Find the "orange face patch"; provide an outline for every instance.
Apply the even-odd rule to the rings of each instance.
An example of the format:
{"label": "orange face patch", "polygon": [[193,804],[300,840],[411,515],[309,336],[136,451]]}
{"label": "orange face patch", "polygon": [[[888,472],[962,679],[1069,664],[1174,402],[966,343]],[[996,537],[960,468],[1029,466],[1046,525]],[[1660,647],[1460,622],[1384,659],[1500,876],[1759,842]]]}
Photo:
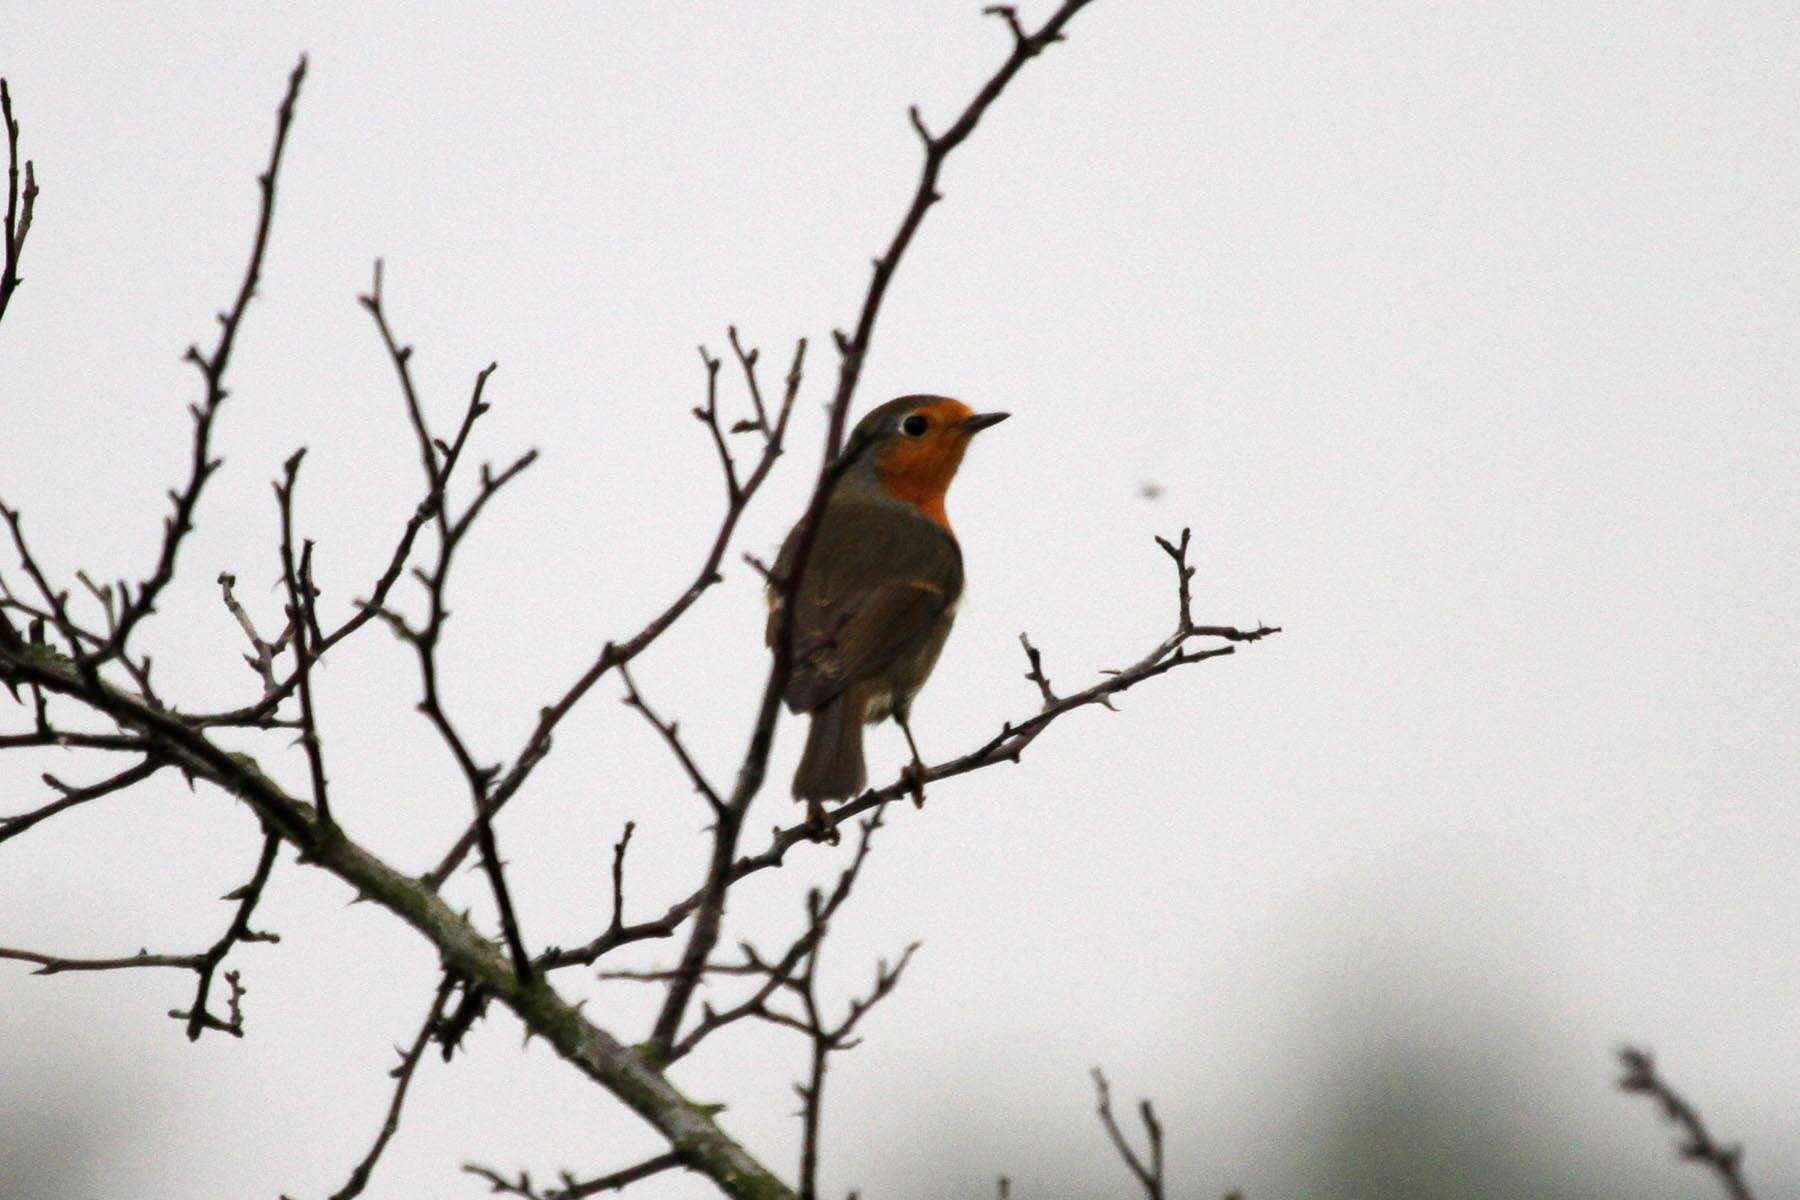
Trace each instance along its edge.
{"label": "orange face patch", "polygon": [[945,399],[911,411],[902,418],[902,430],[914,417],[923,417],[927,423],[925,431],[917,436],[896,435],[877,463],[878,472],[889,495],[912,504],[945,529],[950,528],[943,500],[962,460],[971,435],[964,426],[974,411],[960,401]]}

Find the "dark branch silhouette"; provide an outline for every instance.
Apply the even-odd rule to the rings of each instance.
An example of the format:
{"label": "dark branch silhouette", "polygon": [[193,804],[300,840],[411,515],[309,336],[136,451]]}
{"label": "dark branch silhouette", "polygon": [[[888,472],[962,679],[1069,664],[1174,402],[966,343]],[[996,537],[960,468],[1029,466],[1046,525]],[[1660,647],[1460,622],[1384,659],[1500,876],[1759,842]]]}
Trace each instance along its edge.
{"label": "dark branch silhouette", "polygon": [[215,970],[236,944],[251,942],[275,943],[281,939],[275,933],[254,931],[248,925],[269,878],[282,840],[272,833],[265,840],[251,880],[225,897],[238,903],[232,922],[222,936],[208,950],[186,955],[151,954],[145,951],[126,957],[98,959],[73,958],[0,947],[0,958],[38,964],[37,975],[143,968],[177,968],[195,971],[197,978],[195,999],[188,1010],[171,1010],[169,1016],[186,1022],[188,1039],[195,1040],[208,1028],[243,1037],[241,998],[247,989],[241,988],[236,971],[225,973],[231,989],[228,1018],[220,1018],[208,1010],[207,1005]]}
{"label": "dark branch silhouette", "polygon": [[[285,842],[301,866],[326,872],[415,930],[437,950],[441,971],[428,1010],[392,1073],[396,1084],[375,1140],[333,1200],[361,1195],[398,1131],[410,1083],[434,1041],[448,1060],[493,1003],[509,1010],[575,1068],[652,1126],[669,1149],[633,1166],[540,1192],[523,1173],[512,1181],[485,1167],[467,1167],[499,1193],[567,1200],[614,1190],[667,1170],[692,1171],[735,1198],[816,1197],[828,1062],[855,1045],[864,1016],[893,992],[917,945],[878,967],[867,991],[832,1002],[821,993],[816,967],[830,927],[858,883],[888,803],[935,783],[1019,758],[1052,723],[1177,668],[1220,657],[1277,630],[1196,624],[1191,613],[1189,535],[1161,543],[1177,567],[1177,624],[1139,660],[1064,696],[1052,688],[1039,650],[1022,636],[1034,707],[961,755],[869,790],[815,820],[779,828],[752,854],[740,850],[751,805],[761,794],[793,654],[792,605],[785,605],[761,695],[732,774],[708,769],[661,705],[653,707],[632,667],[717,584],[741,521],[785,452],[808,344],[798,340],[778,396],[764,387],[758,350],[729,328],[730,361],[701,348],[705,399],[692,410],[720,465],[724,510],[696,571],[668,602],[624,640],[607,641],[541,710],[529,735],[508,760],[485,759],[444,700],[452,568],[486,506],[537,460],[535,450],[467,471],[494,366],[479,370],[451,434],[413,376],[413,348],[394,333],[378,261],[369,292],[359,298],[391,363],[424,485],[375,580],[342,612],[318,584],[298,491],[305,450],[295,450],[275,482],[281,623],[258,623],[238,597],[230,571],[217,577],[223,605],[249,645],[241,656],[257,679],[255,698],[237,707],[197,712],[152,689],[150,659],[132,641],[175,576],[209,481],[221,465],[213,441],[233,352],[271,240],[279,175],[306,67],[301,59],[279,106],[248,261],[211,351],[188,350],[202,380],[186,477],[175,489],[151,573],[135,584],[77,573],[81,593],[59,585],[33,551],[18,510],[0,505],[24,581],[17,592],[0,576],[0,682],[28,714],[29,727],[0,733],[0,751],[59,747],[129,755],[131,765],[81,787],[44,775],[56,798],[0,822],[1,843],[81,805],[134,787],[166,768],[235,799],[257,821],[263,846],[226,932],[204,952],[87,959],[0,950],[49,974],[168,966],[196,973],[196,997],[178,1016],[192,1038],[209,1029],[244,1036],[242,976],[228,969],[222,1016],[212,982],[239,943],[276,940],[250,924]],[[649,905],[650,919],[626,920],[646,907],[626,895],[626,857],[636,824],[627,820],[611,855],[611,902],[587,943],[530,953],[514,907],[495,822],[551,752],[557,729],[604,676],[617,671],[626,703],[652,726],[711,815],[703,867],[686,887]],[[459,769],[468,825],[422,876],[401,871],[356,839],[359,798],[330,791],[315,671],[344,641],[378,618],[409,646],[420,676],[418,709]],[[1066,0],[1033,32],[1009,5],[989,8],[1011,34],[1010,52],[955,119],[935,135],[916,108],[909,115],[924,154],[910,202],[874,269],[850,332],[835,335],[840,358],[788,579],[755,566],[778,595],[802,574],[825,499],[857,449],[842,437],[887,290],[940,190],[941,169],[1024,65],[1058,40],[1088,0]],[[801,1033],[809,1049],[802,1083],[802,1155],[792,1188],[719,1127],[717,1106],[690,1101],[668,1077],[667,1067],[752,1019]],[[857,850],[830,890],[811,889],[804,924],[778,953],[761,954],[747,938],[736,961],[719,957],[729,891],[749,876],[783,867],[791,848],[835,838],[848,821],[860,822]],[[643,1039],[620,1038],[553,987],[551,971],[595,963],[628,944],[681,937],[677,960],[664,970],[603,972],[663,989],[655,1020]],[[20,172],[10,93],[3,92],[10,164],[2,316],[11,299],[37,193],[31,163]],[[251,754],[219,745],[219,733],[279,735],[304,757],[309,798],[289,794]],[[441,895],[473,853],[495,902],[497,930],[488,930]],[[714,981],[734,998],[695,1005],[697,990]],[[1159,1187],[1161,1133],[1145,1109]],[[728,392],[744,393],[734,420]]]}
{"label": "dark branch silhouette", "polygon": [[3,233],[4,245],[0,247],[0,318],[4,317],[12,297],[23,281],[18,272],[19,263],[31,225],[38,191],[33,164],[28,158],[23,165],[23,185],[21,189],[20,130],[14,115],[11,97],[6,80],[0,77],[0,122],[4,123],[8,153],[8,181],[5,220]]}
{"label": "dark branch silhouette", "polygon": [[1163,1152],[1163,1129],[1148,1098],[1139,1103],[1138,1112],[1145,1129],[1148,1154],[1148,1161],[1134,1149],[1118,1124],[1112,1109],[1110,1086],[1102,1070],[1096,1066],[1091,1072],[1096,1089],[1098,1116],[1120,1157],[1143,1189],[1148,1200],[1164,1200],[1165,1192]]}
{"label": "dark branch silhouette", "polygon": [[457,984],[455,976],[446,974],[439,985],[432,1004],[410,1047],[396,1048],[401,1060],[389,1073],[396,1083],[383,1123],[371,1148],[353,1170],[345,1185],[332,1195],[331,1200],[351,1200],[365,1189],[381,1156],[398,1130],[402,1109],[414,1075],[431,1040],[441,1034],[440,1024],[444,1009]]}
{"label": "dark branch silhouette", "polygon": [[1626,1046],[1617,1052],[1624,1072],[1617,1084],[1624,1092],[1647,1095],[1655,1101],[1665,1118],[1677,1127],[1682,1135],[1676,1151],[1680,1157],[1700,1164],[1711,1172],[1732,1200],[1753,1200],[1753,1195],[1741,1173],[1742,1146],[1717,1143],[1709,1133],[1699,1113],[1657,1075],[1653,1058],[1648,1052]]}

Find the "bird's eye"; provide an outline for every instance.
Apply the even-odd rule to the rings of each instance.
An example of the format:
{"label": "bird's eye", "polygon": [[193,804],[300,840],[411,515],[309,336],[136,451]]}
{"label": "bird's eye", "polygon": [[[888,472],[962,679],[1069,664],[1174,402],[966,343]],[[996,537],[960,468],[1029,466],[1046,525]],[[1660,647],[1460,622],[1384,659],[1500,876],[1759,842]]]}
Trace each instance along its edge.
{"label": "bird's eye", "polygon": [[922,414],[913,414],[905,419],[901,426],[902,432],[907,436],[916,438],[925,434],[929,427],[929,420]]}

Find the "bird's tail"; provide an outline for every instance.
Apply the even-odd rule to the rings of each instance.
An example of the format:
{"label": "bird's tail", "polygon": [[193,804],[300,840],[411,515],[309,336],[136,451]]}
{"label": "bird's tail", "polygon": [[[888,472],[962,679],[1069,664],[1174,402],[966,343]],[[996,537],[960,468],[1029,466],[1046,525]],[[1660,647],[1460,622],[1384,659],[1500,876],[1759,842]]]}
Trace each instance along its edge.
{"label": "bird's tail", "polygon": [[863,730],[866,702],[860,688],[852,687],[812,712],[807,740],[793,785],[795,799],[811,802],[847,798],[858,794],[866,784],[867,777],[863,753]]}

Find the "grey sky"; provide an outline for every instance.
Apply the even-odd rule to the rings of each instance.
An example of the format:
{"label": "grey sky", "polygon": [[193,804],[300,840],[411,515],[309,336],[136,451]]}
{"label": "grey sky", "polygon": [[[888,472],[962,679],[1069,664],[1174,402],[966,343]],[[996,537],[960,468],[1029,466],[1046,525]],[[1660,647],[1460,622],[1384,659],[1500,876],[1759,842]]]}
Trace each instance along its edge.
{"label": "grey sky", "polygon": [[[949,503],[969,561],[970,597],[915,723],[929,755],[959,753],[1034,706],[1015,636],[1027,628],[1065,687],[1149,649],[1172,620],[1171,572],[1149,535],[1195,526],[1199,615],[1288,632],[1059,724],[1018,766],[939,786],[924,812],[896,811],[827,954],[845,989],[916,937],[926,942],[905,983],[832,1075],[825,1185],[874,1197],[985,1196],[1000,1171],[1028,1198],[1126,1193],[1091,1110],[1086,1067],[1104,1062],[1122,1096],[1159,1099],[1180,1194],[1478,1196],[1539,1169],[1573,1195],[1689,1196],[1703,1190],[1645,1104],[1609,1091],[1617,1042],[1647,1041],[1772,1195],[1800,1184],[1798,921],[1800,436],[1800,124],[1792,98],[1800,19],[1787,5],[1104,4],[1025,73],[957,158],[884,315],[860,400],[932,390],[1017,414],[973,451]],[[418,495],[417,467],[388,364],[355,297],[385,255],[389,307],[440,421],[497,359],[481,454],[545,453],[467,547],[446,648],[449,698],[488,758],[506,756],[600,642],[635,630],[697,567],[721,503],[708,442],[685,412],[701,397],[697,341],[720,351],[733,321],[778,372],[799,334],[814,339],[792,458],[745,525],[742,548],[768,553],[800,505],[843,325],[913,185],[909,102],[941,127],[1005,50],[976,5],[84,6],[13,1],[0,11],[0,57],[43,188],[21,289],[0,333],[0,486],[57,570],[141,575],[188,448],[186,344],[207,337],[240,272],[275,103],[296,54],[311,54],[264,285],[245,327],[219,435],[226,460],[151,639],[164,689],[202,707],[255,693],[212,579],[231,568],[266,621],[277,613],[269,480],[297,444],[310,447],[300,500],[329,606],[363,589]],[[52,1191],[0,1166],[0,1196],[318,1196],[339,1184],[380,1120],[390,1049],[423,1014],[435,966],[419,940],[321,875],[285,866],[264,908],[283,945],[243,949],[250,1037],[187,1043],[163,1013],[189,999],[178,974],[39,979],[0,969],[0,1156],[26,1144],[69,1160]],[[217,796],[163,781],[0,846],[0,942],[90,955],[205,945],[255,855],[255,822]],[[609,844],[637,819],[629,895],[647,913],[692,888],[702,868],[702,808],[610,683],[588,701],[502,829],[529,938],[573,942],[603,919]],[[457,1163],[601,1172],[654,1147],[652,1134],[499,1017],[477,1031],[468,1060],[427,1066],[372,1196],[478,1195]],[[373,631],[324,673],[324,721],[340,819],[403,866],[423,870],[467,815],[452,765],[423,722],[406,648]],[[740,751],[763,665],[757,580],[739,567],[637,674],[721,775]],[[791,1171],[801,1045],[766,1030],[699,1053],[677,1073],[689,1094],[728,1101],[727,1128]],[[733,933],[779,938],[842,854],[810,849],[733,900]],[[0,812],[36,804],[42,769],[87,779],[98,763],[0,759]],[[590,1016],[634,1039],[651,1014],[631,984],[594,985]],[[898,733],[871,733],[876,777],[903,761]],[[645,1198],[703,1195],[697,1180],[660,1179]],[[790,818],[777,785],[751,828]],[[799,746],[787,725],[776,755],[783,782]]]}

